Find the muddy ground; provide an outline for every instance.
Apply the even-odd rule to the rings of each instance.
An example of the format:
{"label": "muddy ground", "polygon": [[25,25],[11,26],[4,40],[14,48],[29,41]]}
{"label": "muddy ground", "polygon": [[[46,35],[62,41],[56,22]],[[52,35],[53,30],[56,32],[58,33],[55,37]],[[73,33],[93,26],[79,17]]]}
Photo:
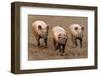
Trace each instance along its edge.
{"label": "muddy ground", "polygon": [[[67,17],[61,16],[51,16],[35,15],[29,15],[28,18],[28,60],[41,60],[56,59],[67,59],[82,58],[87,58],[88,54],[88,48],[87,43],[88,45],[87,41],[88,37],[86,36],[88,35],[87,32],[87,17],[71,17],[65,16]],[[41,47],[38,47],[37,44],[37,42],[33,34],[32,33],[32,22],[36,21],[37,20],[42,20],[46,22],[49,26],[49,31],[48,42],[48,46],[47,48],[43,48],[42,46],[44,45],[42,38],[41,41]],[[62,27],[66,30],[68,38],[68,41],[65,48],[65,52],[63,56],[61,56],[59,51],[54,49],[52,37],[51,30],[53,26],[58,26],[58,25]],[[83,46],[81,49],[78,45],[78,47],[74,47],[72,42],[71,39],[71,35],[68,28],[71,24],[74,24],[72,23],[76,23],[84,26],[85,29],[83,35],[84,33],[83,42]]]}

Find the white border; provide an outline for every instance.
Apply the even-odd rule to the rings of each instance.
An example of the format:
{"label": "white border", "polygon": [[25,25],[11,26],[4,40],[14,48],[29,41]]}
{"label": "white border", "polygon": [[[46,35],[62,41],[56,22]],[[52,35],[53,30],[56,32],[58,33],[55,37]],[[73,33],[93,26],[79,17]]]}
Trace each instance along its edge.
{"label": "white border", "polygon": [[[83,66],[94,65],[94,11],[83,10],[65,9],[49,8],[33,7],[21,7],[20,10],[20,18],[21,16],[20,23],[20,32],[21,30],[20,37],[20,48],[21,46],[20,51],[20,68],[21,70],[30,69],[36,69],[51,68],[67,67]],[[28,36],[27,38],[28,34],[28,14],[39,15],[47,15],[62,16],[69,16],[88,17],[88,58],[84,59],[69,59],[55,60],[51,60],[35,61],[28,61]]]}

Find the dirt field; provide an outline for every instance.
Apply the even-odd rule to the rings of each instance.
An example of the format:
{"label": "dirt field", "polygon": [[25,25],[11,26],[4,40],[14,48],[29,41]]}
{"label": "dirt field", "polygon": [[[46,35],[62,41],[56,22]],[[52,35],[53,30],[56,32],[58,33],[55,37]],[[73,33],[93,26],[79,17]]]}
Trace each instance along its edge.
{"label": "dirt field", "polygon": [[[88,45],[87,40],[88,38],[87,37],[88,33],[87,35],[87,17],[69,17],[65,16],[67,17],[63,16],[50,16],[34,15],[29,15],[28,18],[28,60],[41,60],[56,59],[67,59],[82,58],[87,58],[88,54],[88,48],[87,43]],[[42,20],[46,22],[49,26],[50,27],[49,30],[48,42],[48,46],[47,48],[39,47],[38,48],[37,43],[33,34],[32,33],[32,22],[36,21],[37,20]],[[58,26],[58,25],[64,28],[67,32],[68,37],[68,41],[66,45],[65,50],[64,56],[61,56],[59,51],[54,50],[53,42],[52,39],[52,35],[50,30],[51,30],[53,26]],[[81,48],[77,47],[73,47],[73,45],[71,39],[70,33],[68,28],[72,23],[76,23],[82,25],[84,25],[85,28],[84,32],[83,43],[83,47]],[[43,45],[43,40],[41,40],[41,44]]]}

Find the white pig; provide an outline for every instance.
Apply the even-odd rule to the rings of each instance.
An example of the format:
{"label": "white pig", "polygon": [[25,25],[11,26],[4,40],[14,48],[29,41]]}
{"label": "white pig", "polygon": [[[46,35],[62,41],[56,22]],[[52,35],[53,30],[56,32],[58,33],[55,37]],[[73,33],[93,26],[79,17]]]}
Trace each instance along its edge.
{"label": "white pig", "polygon": [[83,32],[84,28],[84,27],[78,24],[72,24],[69,28],[71,33],[72,39],[73,44],[76,46],[78,46],[78,44],[77,40],[81,41],[80,42],[80,47],[82,47]]}
{"label": "white pig", "polygon": [[32,32],[34,35],[37,41],[37,45],[40,46],[40,40],[41,38],[44,39],[45,47],[47,47],[48,33],[48,28],[49,28],[47,24],[43,21],[42,20],[38,20],[32,23]]}
{"label": "white pig", "polygon": [[63,28],[59,26],[56,26],[52,28],[52,36],[53,34],[52,38],[53,36],[53,41],[55,49],[56,50],[58,50],[58,48],[61,53],[61,55],[63,55],[65,47],[67,41],[67,37],[66,32]]}

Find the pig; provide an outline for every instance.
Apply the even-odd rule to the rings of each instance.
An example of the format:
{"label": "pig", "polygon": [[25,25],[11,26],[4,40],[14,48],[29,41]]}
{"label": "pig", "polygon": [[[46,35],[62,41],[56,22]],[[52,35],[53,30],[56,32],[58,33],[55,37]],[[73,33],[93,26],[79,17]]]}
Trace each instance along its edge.
{"label": "pig", "polygon": [[[69,27],[71,34],[72,38],[71,36],[72,40],[72,41],[75,47],[76,47],[80,45],[80,48],[82,48],[83,35],[84,27],[78,24],[73,24]],[[78,44],[78,39],[79,41],[79,45]]]}
{"label": "pig", "polygon": [[43,39],[44,41],[44,45],[45,43],[44,47],[46,48],[47,47],[48,33],[49,26],[43,21],[42,20],[38,20],[33,22],[32,23],[32,32],[34,35],[37,41],[37,45],[40,46],[40,39]]}
{"label": "pig", "polygon": [[67,37],[65,29],[59,26],[56,26],[52,28],[52,36],[53,42],[55,49],[55,50],[59,50],[61,52],[61,56],[63,56],[63,55],[65,48],[67,40]]}

